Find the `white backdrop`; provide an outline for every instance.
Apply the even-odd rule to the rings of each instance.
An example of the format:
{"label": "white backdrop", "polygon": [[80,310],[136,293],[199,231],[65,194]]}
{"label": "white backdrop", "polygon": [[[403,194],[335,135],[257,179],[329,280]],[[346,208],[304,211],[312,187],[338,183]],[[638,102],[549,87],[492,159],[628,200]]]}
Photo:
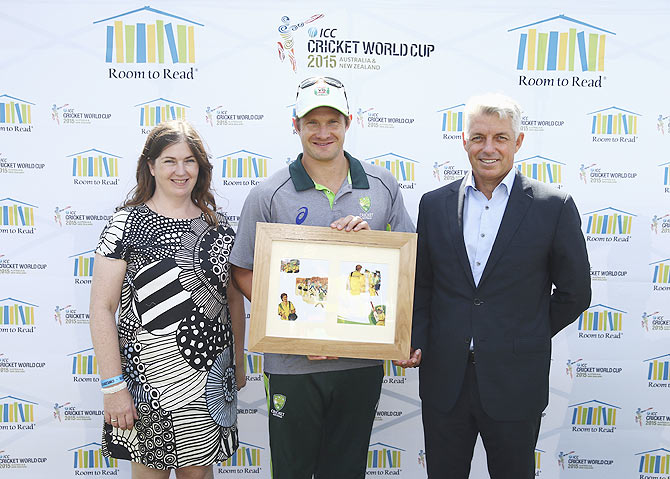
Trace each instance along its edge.
{"label": "white backdrop", "polygon": [[[78,2],[4,1],[0,5],[0,372],[0,469],[7,478],[102,476],[130,477],[127,463],[103,460],[99,454],[102,415],[97,368],[88,331],[88,300],[93,251],[103,224],[134,183],[134,167],[148,130],[161,118],[186,118],[199,129],[212,154],[218,203],[235,225],[244,199],[251,187],[288,163],[301,150],[290,124],[297,82],[321,73],[344,81],[354,115],[345,148],[359,159],[388,165],[399,179],[408,210],[414,219],[421,194],[462,176],[469,166],[460,141],[462,105],[474,93],[501,90],[523,103],[526,139],[515,163],[523,172],[571,192],[580,208],[592,266],[593,302],[586,314],[554,339],[550,399],[536,448],[537,477],[662,478],[670,477],[670,157],[670,97],[667,92],[670,7],[664,2],[559,2],[547,7],[525,0],[505,2],[469,2],[467,7],[437,2],[186,2],[156,1],[147,9],[142,3],[125,1]],[[371,442],[368,475],[392,475],[412,479],[426,476],[416,372],[394,370],[389,364]],[[261,355],[247,354],[248,385],[239,396],[240,454],[215,468],[217,477],[270,478]],[[471,478],[488,478],[482,448],[477,448]]]}

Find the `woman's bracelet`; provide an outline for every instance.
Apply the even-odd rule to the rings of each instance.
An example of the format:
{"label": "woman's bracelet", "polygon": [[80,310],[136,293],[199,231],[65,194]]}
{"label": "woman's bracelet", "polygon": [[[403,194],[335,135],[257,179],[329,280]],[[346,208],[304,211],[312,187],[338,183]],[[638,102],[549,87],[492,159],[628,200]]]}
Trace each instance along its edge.
{"label": "woman's bracelet", "polygon": [[105,388],[111,386],[121,383],[124,379],[123,375],[122,374],[115,377],[110,378],[101,380],[101,387]]}
{"label": "woman's bracelet", "polygon": [[114,386],[103,388],[101,388],[102,393],[105,394],[112,394],[127,388],[127,383],[123,380],[121,383],[113,385]]}

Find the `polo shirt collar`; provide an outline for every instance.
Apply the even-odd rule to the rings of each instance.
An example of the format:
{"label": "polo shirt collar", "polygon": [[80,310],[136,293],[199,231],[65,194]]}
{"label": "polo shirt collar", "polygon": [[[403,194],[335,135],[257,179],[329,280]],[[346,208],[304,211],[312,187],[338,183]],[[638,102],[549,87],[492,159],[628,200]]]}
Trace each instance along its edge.
{"label": "polo shirt collar", "polygon": [[367,175],[360,161],[350,155],[345,151],[344,153],[349,162],[350,168],[350,172],[352,184],[352,188],[357,189],[369,189],[370,187],[368,181]]}
{"label": "polo shirt collar", "polygon": [[[289,173],[296,191],[303,191],[314,188],[314,182],[304,168],[302,161],[303,154],[301,152],[295,160],[289,166]],[[344,154],[349,163],[349,173],[351,180],[351,185],[353,189],[369,189],[369,185],[366,173],[360,161],[349,154],[345,151]]]}

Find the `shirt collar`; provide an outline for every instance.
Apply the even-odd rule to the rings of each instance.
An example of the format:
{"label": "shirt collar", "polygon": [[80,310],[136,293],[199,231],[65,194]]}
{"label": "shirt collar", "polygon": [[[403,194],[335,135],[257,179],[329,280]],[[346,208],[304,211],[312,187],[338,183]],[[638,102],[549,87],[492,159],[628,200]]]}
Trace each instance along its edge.
{"label": "shirt collar", "polygon": [[[296,159],[289,166],[289,173],[295,188],[298,192],[314,188],[315,184],[304,168],[302,161],[303,154],[301,152]],[[349,154],[345,150],[344,154],[349,163],[349,175],[351,184],[353,189],[369,189],[369,185],[366,173],[360,161]]]}
{"label": "shirt collar", "polygon": [[[515,168],[511,168],[510,170],[494,190],[498,189],[501,185],[505,186],[507,196],[511,191],[515,177]],[[466,175],[464,180],[465,184],[466,194],[471,190],[480,191],[475,187],[474,176],[471,170]]]}

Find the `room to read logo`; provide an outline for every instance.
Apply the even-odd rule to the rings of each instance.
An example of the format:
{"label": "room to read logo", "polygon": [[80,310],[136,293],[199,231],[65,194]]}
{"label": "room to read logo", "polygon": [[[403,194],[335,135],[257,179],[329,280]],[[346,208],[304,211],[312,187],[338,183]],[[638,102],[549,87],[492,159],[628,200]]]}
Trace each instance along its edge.
{"label": "room to read logo", "polygon": [[587,242],[614,243],[621,243],[628,244],[631,238],[633,219],[637,215],[610,207],[601,209],[589,212],[582,215],[583,219],[582,223],[585,230]]}
{"label": "room to read logo", "polygon": [[651,268],[651,280],[654,291],[670,291],[670,258],[666,258],[649,264]]}
{"label": "room to read logo", "polygon": [[35,333],[35,315],[38,305],[23,301],[10,297],[0,299],[0,333]]}
{"label": "room to read logo", "polygon": [[196,62],[196,37],[203,24],[184,17],[145,6],[137,9],[95,21],[92,24],[104,26],[104,52],[103,57],[107,66],[107,79],[193,79],[196,70],[193,66]]}
{"label": "room to read logo", "polygon": [[139,116],[139,124],[142,134],[146,135],[151,131],[153,127],[165,121],[174,120],[186,120],[187,109],[191,107],[187,105],[163,98],[156,98],[156,99],[135,105],[133,107],[138,108]]}
{"label": "room to read logo", "polygon": [[[402,472],[402,457],[405,450],[385,443],[377,442],[369,445],[367,457],[367,468],[366,475],[398,475]],[[393,471],[391,474],[387,471]]]}
{"label": "room to read logo", "polygon": [[109,457],[105,457],[102,453],[101,444],[94,442],[68,449],[68,452],[72,452],[73,468],[78,470],[104,469],[108,470],[118,468],[118,459]]}
{"label": "room to read logo", "polygon": [[229,474],[233,473],[242,474],[260,474],[263,468],[261,466],[265,448],[260,446],[240,441],[237,451],[230,457],[226,460],[216,464],[219,474]]}
{"label": "room to read logo", "polygon": [[464,102],[456,105],[436,111],[440,114],[440,119],[442,138],[444,140],[461,140],[464,126]]}
{"label": "room to read logo", "polygon": [[73,382],[78,383],[99,383],[100,380],[98,376],[99,372],[97,360],[93,347],[66,355],[69,363],[68,367],[73,377]]}
{"label": "room to read logo", "polygon": [[73,270],[74,285],[90,285],[93,272],[93,268],[95,257],[95,250],[89,250],[69,256],[68,259],[72,260]]}
{"label": "room to read logo", "polygon": [[596,399],[568,406],[568,411],[571,416],[571,431],[581,433],[614,433],[616,429],[616,422],[617,410],[621,409],[620,407],[603,402]]}
{"label": "room to read logo", "polygon": [[21,132],[25,133],[33,131],[33,127],[32,108],[35,104],[26,100],[21,99],[5,94],[0,95],[0,131],[11,132]]}
{"label": "room to read logo", "polygon": [[623,337],[623,325],[626,312],[613,307],[602,304],[596,304],[591,306],[580,315],[576,323],[579,338],[588,339],[596,339],[619,340]]}
{"label": "room to read logo", "polygon": [[601,143],[635,143],[638,138],[638,120],[641,116],[641,114],[613,106],[607,108],[587,113],[591,118],[591,128],[592,142]]}
{"label": "room to read logo", "polygon": [[222,167],[223,186],[254,186],[268,176],[268,164],[271,157],[266,156],[243,149],[222,155],[216,158],[221,161]]}
{"label": "room to read logo", "polygon": [[384,375],[383,384],[405,384],[406,380],[406,369],[396,365],[390,360],[385,360],[383,364],[384,371]]}
{"label": "room to read logo", "polygon": [[[523,72],[518,79],[518,86],[571,87],[585,87],[600,88],[606,78],[601,73],[605,71],[606,49],[607,39],[616,34],[603,28],[561,14],[507,30],[519,34],[516,64],[516,70]],[[567,73],[578,71],[578,75]]]}
{"label": "room to read logo", "polygon": [[119,161],[121,157],[118,155],[93,148],[69,155],[65,158],[71,159],[71,174],[74,185],[94,185],[115,186],[119,186]]}
{"label": "room to read logo", "polygon": [[34,402],[8,395],[0,398],[0,430],[34,430],[36,421],[35,411],[38,404]]}
{"label": "room to read logo", "polygon": [[646,376],[648,388],[652,388],[656,389],[661,388],[666,389],[670,388],[670,354],[667,354],[655,357],[642,361],[647,364]]}
{"label": "room to read logo", "polygon": [[518,169],[520,173],[527,177],[549,184],[555,185],[559,189],[563,187],[563,177],[565,164],[539,155],[536,155],[531,157],[515,161],[514,166]]}
{"label": "room to read logo", "polygon": [[546,451],[542,450],[536,448],[534,451],[535,461],[535,476],[538,477],[541,475],[542,467],[543,456],[546,454]]}
{"label": "room to read logo", "polygon": [[247,381],[261,381],[263,374],[263,361],[264,357],[263,353],[251,352],[245,349],[244,354],[245,369],[245,373]]}
{"label": "room to read logo", "polygon": [[394,175],[402,189],[414,189],[416,184],[415,179],[415,169],[419,162],[415,160],[390,152],[385,154],[365,159],[368,163],[379,166],[388,170]]}
{"label": "room to read logo", "polygon": [[660,175],[663,187],[664,193],[670,193],[670,162],[666,162],[658,165],[661,169]]}
{"label": "room to read logo", "polygon": [[670,474],[670,450],[663,447],[638,453],[634,455],[639,457],[638,473],[640,473],[640,479],[666,479]]}
{"label": "room to read logo", "polygon": [[37,206],[12,198],[7,197],[0,200],[0,234],[21,235],[31,235],[35,233],[36,229],[35,215]]}

